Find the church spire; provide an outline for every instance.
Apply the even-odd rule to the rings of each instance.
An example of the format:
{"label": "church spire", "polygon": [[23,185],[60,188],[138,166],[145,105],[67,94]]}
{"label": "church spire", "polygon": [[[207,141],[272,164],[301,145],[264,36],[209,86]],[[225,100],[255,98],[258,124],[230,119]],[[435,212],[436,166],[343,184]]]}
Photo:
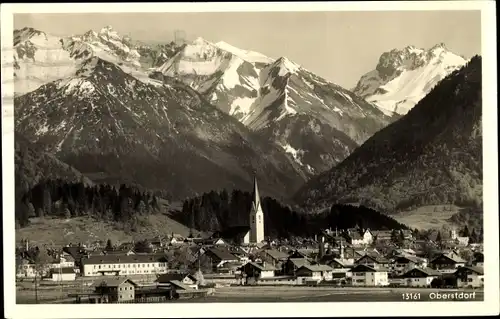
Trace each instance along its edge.
{"label": "church spire", "polygon": [[254,176],[254,180],[253,197],[253,203],[257,209],[258,206],[260,206],[260,196],[258,188],[257,180],[256,176]]}

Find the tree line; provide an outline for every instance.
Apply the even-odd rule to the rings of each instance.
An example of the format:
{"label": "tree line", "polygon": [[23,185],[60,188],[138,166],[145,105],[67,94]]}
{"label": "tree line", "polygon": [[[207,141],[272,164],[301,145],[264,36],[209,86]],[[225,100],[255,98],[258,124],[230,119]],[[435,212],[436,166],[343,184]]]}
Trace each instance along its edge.
{"label": "tree line", "polygon": [[149,214],[159,210],[158,198],[153,194],[122,184],[119,188],[106,184],[88,186],[82,182],[70,182],[59,179],[41,181],[23,195],[16,203],[16,222],[18,227],[24,227],[29,225],[29,218],[35,217],[54,216],[69,218],[81,216],[89,216],[100,220],[119,221],[123,222],[133,220],[136,214]]}
{"label": "tree line", "polygon": [[[357,224],[358,226],[373,229],[406,229],[406,226],[379,212],[363,206],[333,205],[330,210],[322,213],[314,214],[303,212],[298,212],[270,197],[266,197],[261,200],[261,204],[264,214],[264,226],[266,235],[275,238],[289,238],[293,236],[304,237],[311,237],[330,227],[342,229],[351,228]],[[233,190],[230,195],[225,189],[219,192],[213,191],[195,197],[186,199],[183,203],[182,210],[174,214],[173,218],[190,228],[202,231],[222,231],[230,227],[239,226],[249,226],[249,216],[253,194],[239,190]]]}

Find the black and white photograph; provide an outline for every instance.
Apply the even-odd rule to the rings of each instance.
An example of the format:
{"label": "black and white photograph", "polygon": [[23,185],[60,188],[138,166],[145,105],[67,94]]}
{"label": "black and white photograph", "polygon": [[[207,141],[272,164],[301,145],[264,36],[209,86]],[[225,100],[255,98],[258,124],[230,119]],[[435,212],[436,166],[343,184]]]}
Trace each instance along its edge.
{"label": "black and white photograph", "polygon": [[498,172],[495,5],[493,1],[426,1],[422,2],[216,3],[2,4],[2,164],[4,240],[4,298],[7,317],[41,318],[43,308],[54,318],[172,316],[183,317],[388,315],[491,314],[499,313],[498,248]]}

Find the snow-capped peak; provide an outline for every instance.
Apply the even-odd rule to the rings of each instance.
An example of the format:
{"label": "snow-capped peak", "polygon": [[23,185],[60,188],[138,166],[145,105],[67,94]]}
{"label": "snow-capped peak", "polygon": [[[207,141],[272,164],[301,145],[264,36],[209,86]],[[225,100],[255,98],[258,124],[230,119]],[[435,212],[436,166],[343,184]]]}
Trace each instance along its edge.
{"label": "snow-capped peak", "polygon": [[413,46],[408,46],[401,50],[396,49],[383,53],[380,57],[379,62],[374,70],[362,76],[353,92],[365,98],[376,105],[387,114],[395,112],[401,114],[405,114],[441,80],[450,73],[466,63],[466,59],[448,50],[444,43],[439,43],[428,49],[420,49]]}
{"label": "snow-capped peak", "polygon": [[192,43],[192,45],[198,45],[196,46],[203,45],[214,45],[214,44],[208,41],[201,37],[197,37]]}
{"label": "snow-capped peak", "polygon": [[99,35],[104,36],[105,36],[108,38],[110,38],[121,39],[121,38],[117,32],[112,28],[113,27],[109,25],[104,27],[100,30]]}
{"label": "snow-capped peak", "polygon": [[281,57],[275,61],[274,66],[278,68],[280,70],[278,74],[280,76],[284,76],[291,73],[292,74],[297,73],[301,68],[299,65],[285,57]]}
{"label": "snow-capped peak", "polygon": [[261,53],[253,51],[245,50],[235,47],[230,44],[223,41],[218,42],[214,45],[223,50],[231,53],[237,56],[246,61],[253,63],[270,63],[274,60],[272,58],[268,57]]}

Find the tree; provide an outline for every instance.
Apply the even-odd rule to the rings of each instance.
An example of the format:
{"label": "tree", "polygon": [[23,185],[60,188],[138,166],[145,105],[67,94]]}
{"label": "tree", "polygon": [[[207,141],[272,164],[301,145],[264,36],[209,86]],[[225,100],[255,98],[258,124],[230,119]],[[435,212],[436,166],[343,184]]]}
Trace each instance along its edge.
{"label": "tree", "polygon": [[483,227],[481,227],[477,237],[477,242],[479,243],[483,243],[483,238],[484,234],[483,231]]}
{"label": "tree", "polygon": [[471,233],[470,236],[469,243],[477,243],[478,241],[478,234],[477,234],[475,229],[473,228]]}
{"label": "tree", "polygon": [[442,245],[442,238],[441,233],[439,230],[438,233],[436,237],[436,241],[441,247]]}
{"label": "tree", "polygon": [[142,240],[135,243],[134,249],[136,252],[143,253],[151,253],[152,251],[149,241],[145,240]]}
{"label": "tree", "polygon": [[38,248],[40,247],[36,247],[36,253],[33,260],[34,264],[35,276],[35,303],[38,303],[38,278],[43,278],[41,277],[45,274],[49,267],[49,265],[53,259],[49,256],[47,249],[44,248],[40,249]]}
{"label": "tree", "polygon": [[106,246],[106,250],[113,250],[113,245],[111,240],[109,239],[108,238]]}
{"label": "tree", "polygon": [[469,237],[470,235],[469,230],[467,226],[468,225],[465,225],[461,233],[461,236],[464,237]]}

